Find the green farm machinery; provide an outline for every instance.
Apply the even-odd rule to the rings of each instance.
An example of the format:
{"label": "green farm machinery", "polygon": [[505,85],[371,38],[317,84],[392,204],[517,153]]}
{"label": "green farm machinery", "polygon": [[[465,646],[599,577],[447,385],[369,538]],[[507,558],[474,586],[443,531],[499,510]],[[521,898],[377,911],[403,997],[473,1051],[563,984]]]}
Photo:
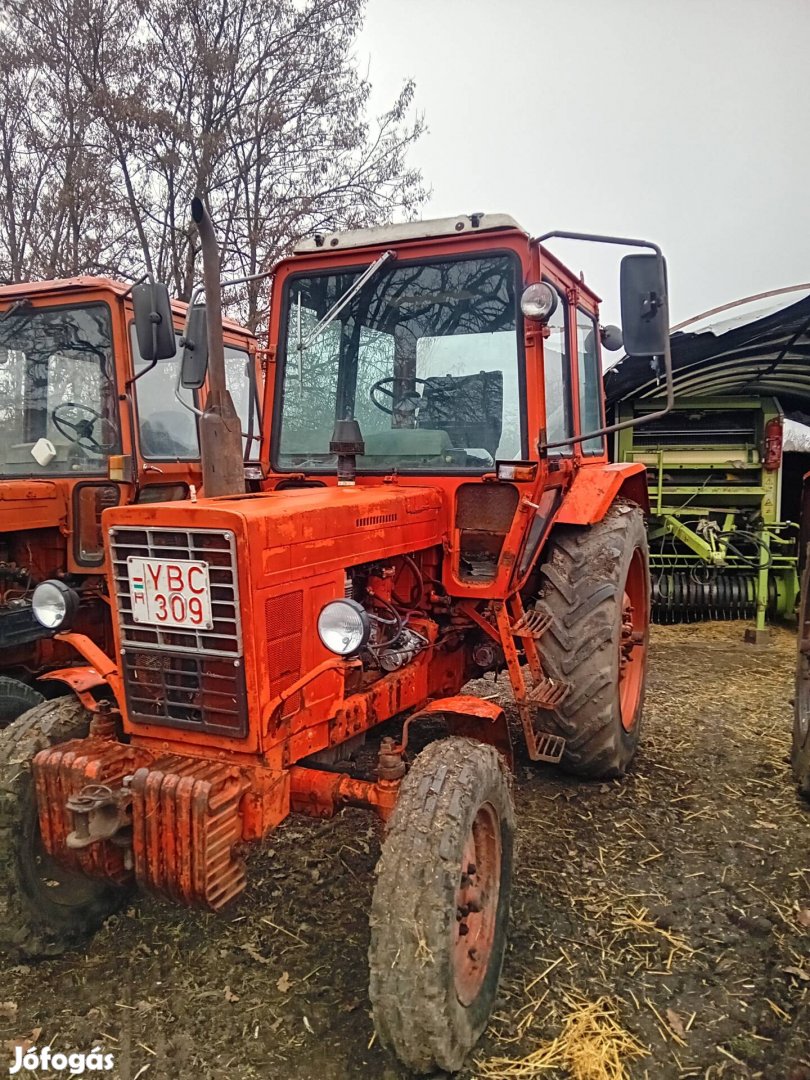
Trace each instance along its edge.
{"label": "green farm machinery", "polygon": [[[702,619],[755,619],[754,640],[761,640],[767,617],[791,617],[798,597],[798,527],[789,517],[798,518],[798,507],[792,507],[790,495],[784,500],[783,415],[776,397],[677,398],[674,411],[647,426],[616,432],[616,461],[642,462],[647,466],[650,497],[649,541],[655,618],[660,622],[691,621]],[[621,421],[656,411],[660,405],[653,397],[619,402],[615,419]]]}

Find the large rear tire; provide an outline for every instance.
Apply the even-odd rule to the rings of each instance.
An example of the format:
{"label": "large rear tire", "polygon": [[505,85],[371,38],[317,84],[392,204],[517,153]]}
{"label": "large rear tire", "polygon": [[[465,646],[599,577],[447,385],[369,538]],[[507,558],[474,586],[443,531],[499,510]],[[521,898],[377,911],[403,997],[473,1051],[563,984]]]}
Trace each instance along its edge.
{"label": "large rear tire", "polygon": [[43,703],[46,697],[27,684],[19,680],[0,675],[0,730],[5,728],[25,712]]}
{"label": "large rear tire", "polygon": [[371,910],[370,992],[376,1029],[382,1041],[414,1072],[457,1071],[485,1028],[495,1000],[505,948],[510,896],[514,816],[505,763],[495,748],[458,736],[431,743],[417,758],[403,782],[380,859]]}
{"label": "large rear tire", "polygon": [[0,945],[16,956],[30,958],[57,955],[87,939],[127,899],[128,891],[90,879],[61,867],[45,850],[41,840],[31,765],[32,759],[41,749],[87,735],[90,714],[73,697],[62,697],[36,706],[0,733]]}
{"label": "large rear tire", "polygon": [[810,800],[810,562],[805,567],[802,577],[801,598],[799,612],[797,665],[796,672],[794,702],[794,714],[791,761],[794,776],[800,792],[806,799]]}
{"label": "large rear tire", "polygon": [[548,557],[541,569],[541,590],[537,608],[553,618],[539,645],[545,671],[552,679],[571,683],[571,690],[557,709],[537,712],[538,728],[563,736],[567,740],[561,764],[568,771],[584,777],[605,778],[623,776],[638,747],[645,690],[650,614],[649,556],[643,513],[635,503],[619,502],[613,505],[603,520],[589,527],[560,526],[555,529],[548,545]]}

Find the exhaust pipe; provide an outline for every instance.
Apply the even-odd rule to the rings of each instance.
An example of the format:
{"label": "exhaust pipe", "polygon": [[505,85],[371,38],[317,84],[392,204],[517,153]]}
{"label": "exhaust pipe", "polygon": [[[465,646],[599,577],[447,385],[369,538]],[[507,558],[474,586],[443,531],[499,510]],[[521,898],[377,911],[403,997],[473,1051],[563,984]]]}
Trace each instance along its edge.
{"label": "exhaust pipe", "polygon": [[204,412],[200,419],[200,442],[203,488],[206,497],[245,493],[242,432],[240,420],[227,387],[223,340],[219,250],[212,222],[206,206],[200,198],[193,198],[192,203],[192,217],[198,228],[203,258],[203,275],[207,316],[207,330],[209,361],[208,372],[209,389]]}

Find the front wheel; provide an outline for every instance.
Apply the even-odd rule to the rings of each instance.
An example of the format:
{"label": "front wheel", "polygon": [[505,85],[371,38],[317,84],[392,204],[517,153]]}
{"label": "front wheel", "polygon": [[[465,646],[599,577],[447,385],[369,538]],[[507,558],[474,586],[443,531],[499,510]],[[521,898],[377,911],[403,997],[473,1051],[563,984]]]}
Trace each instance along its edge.
{"label": "front wheel", "polygon": [[506,766],[497,749],[465,738],[452,737],[430,744],[417,758],[403,782],[380,859],[371,910],[370,991],[375,1025],[382,1041],[414,1072],[457,1071],[485,1028],[495,1000],[506,943],[513,854],[514,816]]}
{"label": "front wheel", "polygon": [[0,733],[0,945],[16,956],[31,958],[56,955],[79,943],[100,926],[106,917],[116,910],[128,896],[127,890],[96,881],[62,867],[47,853],[41,840],[31,764],[36,753],[50,746],[87,735],[90,714],[73,697],[63,697],[37,706]]}
{"label": "front wheel", "polygon": [[42,694],[27,684],[16,679],[0,675],[0,731],[14,721],[25,712],[43,703],[46,699]]}

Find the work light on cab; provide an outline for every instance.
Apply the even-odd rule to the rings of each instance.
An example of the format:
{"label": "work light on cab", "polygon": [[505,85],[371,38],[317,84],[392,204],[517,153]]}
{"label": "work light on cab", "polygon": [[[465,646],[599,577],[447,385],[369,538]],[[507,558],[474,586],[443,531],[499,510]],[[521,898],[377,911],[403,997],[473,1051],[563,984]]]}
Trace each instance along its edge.
{"label": "work light on cab", "polygon": [[59,580],[47,580],[36,587],[32,597],[32,610],[35,617],[42,626],[50,630],[67,629],[71,624],[79,605],[79,599],[76,592]]}
{"label": "work light on cab", "polygon": [[340,656],[349,656],[359,651],[368,641],[370,629],[369,618],[364,608],[354,600],[342,599],[326,604],[320,613],[317,623],[318,635],[323,645],[332,652]]}
{"label": "work light on cab", "polygon": [[533,321],[546,322],[555,311],[557,304],[557,292],[544,282],[540,282],[528,285],[522,294],[520,304],[524,317]]}

